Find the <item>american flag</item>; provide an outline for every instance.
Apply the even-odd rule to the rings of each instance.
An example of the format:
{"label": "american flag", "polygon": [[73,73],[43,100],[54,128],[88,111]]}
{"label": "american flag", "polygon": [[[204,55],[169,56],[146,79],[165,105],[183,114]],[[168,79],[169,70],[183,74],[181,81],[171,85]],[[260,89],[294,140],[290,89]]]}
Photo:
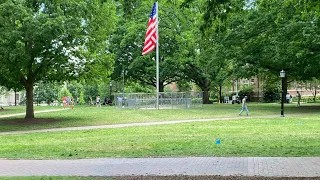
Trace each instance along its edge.
{"label": "american flag", "polygon": [[148,53],[153,51],[155,49],[156,45],[157,36],[156,32],[157,28],[157,13],[156,11],[157,3],[154,3],[148,24],[148,26],[145,39],[144,46],[142,53],[142,55],[144,55]]}

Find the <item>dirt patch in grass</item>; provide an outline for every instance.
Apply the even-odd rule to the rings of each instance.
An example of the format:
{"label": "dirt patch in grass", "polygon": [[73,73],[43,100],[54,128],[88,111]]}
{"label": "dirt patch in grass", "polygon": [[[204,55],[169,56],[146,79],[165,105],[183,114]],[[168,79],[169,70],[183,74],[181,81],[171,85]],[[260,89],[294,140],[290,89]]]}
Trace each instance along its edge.
{"label": "dirt patch in grass", "polygon": [[29,118],[31,119],[23,118],[17,118],[19,119],[2,120],[0,120],[0,125],[6,125],[19,126],[38,125],[47,124],[51,124],[59,122],[60,120],[55,119],[51,118]]}

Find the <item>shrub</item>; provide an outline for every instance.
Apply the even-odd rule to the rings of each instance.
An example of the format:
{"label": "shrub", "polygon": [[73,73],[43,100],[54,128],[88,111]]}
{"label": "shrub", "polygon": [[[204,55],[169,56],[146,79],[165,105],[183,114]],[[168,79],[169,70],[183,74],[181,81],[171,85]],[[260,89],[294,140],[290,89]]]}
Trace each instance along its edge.
{"label": "shrub", "polygon": [[274,84],[269,83],[271,84],[265,84],[263,88],[264,95],[263,97],[263,101],[266,102],[272,102],[279,101],[281,98],[281,92],[280,87],[276,84],[272,83]]}
{"label": "shrub", "polygon": [[67,96],[72,97],[72,95],[67,88],[62,88],[59,93],[58,97],[58,101],[61,102],[62,102],[62,97]]}
{"label": "shrub", "polygon": [[246,87],[241,90],[240,90],[238,94],[240,99],[243,99],[245,95],[246,96],[248,97],[247,101],[250,101],[253,93],[253,87],[248,87],[250,86]]}

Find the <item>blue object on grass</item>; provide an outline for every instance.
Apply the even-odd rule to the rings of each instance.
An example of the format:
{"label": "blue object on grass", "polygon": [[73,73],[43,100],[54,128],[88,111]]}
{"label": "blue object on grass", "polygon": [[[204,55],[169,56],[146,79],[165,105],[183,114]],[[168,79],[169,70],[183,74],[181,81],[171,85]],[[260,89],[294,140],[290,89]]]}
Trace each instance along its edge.
{"label": "blue object on grass", "polygon": [[219,139],[217,140],[216,141],[217,146],[218,145],[221,144],[221,140]]}

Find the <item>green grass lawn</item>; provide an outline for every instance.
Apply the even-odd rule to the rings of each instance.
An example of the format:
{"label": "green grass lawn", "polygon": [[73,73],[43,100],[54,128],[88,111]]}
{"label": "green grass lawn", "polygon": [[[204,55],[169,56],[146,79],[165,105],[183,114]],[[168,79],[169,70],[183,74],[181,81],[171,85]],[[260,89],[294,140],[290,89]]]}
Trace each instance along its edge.
{"label": "green grass lawn", "polygon": [[[33,122],[29,123],[24,122],[19,124],[24,116],[5,118],[0,118],[0,132],[22,130],[39,129],[54,128],[69,127],[86,126],[110,124],[118,124],[138,122],[167,121],[175,120],[198,119],[217,118],[226,117],[237,118],[241,105],[235,104],[216,104],[212,105],[204,105],[204,108],[190,109],[142,110],[126,109],[116,109],[112,106],[105,106],[100,108],[87,106],[78,106],[73,110],[70,109],[57,112],[35,114],[36,118],[42,119],[43,121],[34,123]],[[257,117],[269,115],[280,115],[280,104],[264,104],[250,103],[248,106],[251,117]],[[306,104],[309,105],[298,108],[293,104],[285,105],[285,114],[295,114],[318,113],[320,112],[318,106],[319,104]],[[15,113],[19,111],[24,112],[24,107],[11,107],[4,111],[6,113],[10,112]],[[35,111],[47,109],[56,109],[62,107],[46,107],[36,106]],[[4,113],[1,110],[0,113]]]}
{"label": "green grass lawn", "polygon": [[[0,118],[0,131],[6,131],[78,126],[143,122],[180,120],[187,119],[197,119],[227,117],[235,118],[235,120],[224,120],[205,122],[199,122],[164,125],[157,125],[141,127],[130,127],[111,129],[103,129],[57,132],[35,133],[15,135],[0,135],[0,158],[19,159],[56,159],[108,157],[174,157],[197,156],[283,156],[287,157],[298,156],[320,156],[320,124],[319,107],[314,104],[298,108],[293,105],[286,105],[285,112],[289,117],[280,117],[280,104],[249,104],[250,118],[238,118],[239,105],[222,104],[208,105],[201,109],[148,110],[137,110],[115,109],[109,106],[100,108],[84,106],[79,106],[74,110],[65,110],[57,112],[36,114],[36,117],[46,120],[55,120],[37,124],[13,123],[7,123],[17,121],[17,118]],[[14,113],[22,107],[11,107]],[[221,144],[216,144],[217,139],[221,139]],[[267,115],[273,115],[273,117],[263,117]],[[36,110],[43,110],[44,106]]]}
{"label": "green grass lawn", "polygon": [[[289,157],[294,156],[320,156],[320,118],[317,114],[298,117],[261,119],[257,118],[226,121],[218,121],[187,123],[168,125],[158,125],[143,127],[133,127],[110,129],[58,132],[0,136],[0,158],[26,159],[48,159],[114,157],[173,157],[196,156],[281,156]],[[220,145],[215,144],[217,139],[222,140]]]}

